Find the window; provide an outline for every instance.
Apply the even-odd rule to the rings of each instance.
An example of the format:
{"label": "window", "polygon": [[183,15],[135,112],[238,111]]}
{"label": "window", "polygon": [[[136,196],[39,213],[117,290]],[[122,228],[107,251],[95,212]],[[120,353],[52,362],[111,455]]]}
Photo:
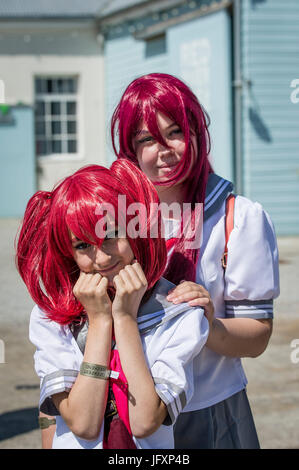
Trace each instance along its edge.
{"label": "window", "polygon": [[35,130],[36,152],[37,156],[44,156],[56,154],[76,154],[78,150],[77,107],[78,103],[77,96],[77,78],[72,77],[54,78],[37,77],[35,80]]}

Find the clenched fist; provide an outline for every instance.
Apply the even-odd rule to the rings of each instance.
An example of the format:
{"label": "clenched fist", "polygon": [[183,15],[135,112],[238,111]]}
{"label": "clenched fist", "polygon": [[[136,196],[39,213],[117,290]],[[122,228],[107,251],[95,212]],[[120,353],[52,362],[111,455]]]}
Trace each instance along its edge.
{"label": "clenched fist", "polygon": [[87,273],[81,272],[79,277],[73,289],[73,293],[83,306],[88,316],[89,322],[95,320],[100,317],[107,316],[111,317],[111,312],[112,304],[107,291],[108,283],[108,279],[102,276],[98,273]]}
{"label": "clenched fist", "polygon": [[123,269],[114,277],[113,282],[116,291],[112,306],[112,315],[115,320],[116,317],[128,315],[136,319],[140,303],[147,289],[148,285],[145,275],[139,263],[137,261],[132,264],[127,266]]}

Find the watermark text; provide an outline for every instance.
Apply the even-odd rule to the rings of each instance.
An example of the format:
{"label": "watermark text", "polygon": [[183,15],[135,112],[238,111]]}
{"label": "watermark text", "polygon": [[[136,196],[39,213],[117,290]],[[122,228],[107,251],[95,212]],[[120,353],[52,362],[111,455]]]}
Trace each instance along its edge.
{"label": "watermark text", "polygon": [[0,339],[0,364],[3,363],[5,363],[5,345],[4,341]]}
{"label": "watermark text", "polygon": [[293,339],[290,345],[291,348],[293,348],[293,350],[290,355],[290,359],[293,364],[295,364],[299,363],[299,339]]}
{"label": "watermark text", "polygon": [[114,206],[110,203],[101,203],[96,207],[95,214],[100,217],[95,226],[95,233],[97,237],[101,239],[117,237],[125,238],[127,236],[132,239],[141,238],[157,238],[161,237],[166,239],[170,238],[169,233],[169,227],[176,224],[176,231],[171,233],[171,237],[178,238],[184,237],[184,244],[186,249],[199,249],[201,244],[202,237],[203,217],[203,203],[195,203],[193,207],[188,203],[180,204],[176,202],[169,205],[165,203],[152,203],[145,205],[139,202],[136,202],[126,205],[126,195],[118,195],[117,214]]}
{"label": "watermark text", "polygon": [[299,103],[299,78],[297,79],[293,79],[290,85],[291,88],[295,88],[294,89],[291,93],[290,98],[292,103],[296,104]]}

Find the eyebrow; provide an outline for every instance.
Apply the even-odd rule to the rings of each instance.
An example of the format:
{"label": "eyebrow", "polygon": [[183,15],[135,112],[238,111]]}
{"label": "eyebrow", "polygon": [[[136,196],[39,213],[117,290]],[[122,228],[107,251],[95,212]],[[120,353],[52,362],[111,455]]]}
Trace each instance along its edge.
{"label": "eyebrow", "polygon": [[177,123],[173,122],[173,123],[169,125],[166,129],[168,129],[174,126],[178,126],[179,128],[179,125]]}
{"label": "eyebrow", "polygon": [[[143,129],[141,130],[137,130],[135,136],[135,137],[146,134],[150,134],[151,132],[147,129]],[[166,127],[165,130],[167,130],[174,126],[178,126],[179,128],[179,125],[174,122],[173,123]]]}
{"label": "eyebrow", "polygon": [[[106,235],[110,235],[111,233],[115,233],[119,231],[118,227],[116,226],[112,227],[109,227],[107,230]],[[78,241],[84,241],[76,236],[72,236],[71,238],[71,242],[74,243],[76,243]]]}
{"label": "eyebrow", "polygon": [[140,135],[150,133],[150,131],[148,130],[140,130],[136,131],[135,137],[140,136]]}

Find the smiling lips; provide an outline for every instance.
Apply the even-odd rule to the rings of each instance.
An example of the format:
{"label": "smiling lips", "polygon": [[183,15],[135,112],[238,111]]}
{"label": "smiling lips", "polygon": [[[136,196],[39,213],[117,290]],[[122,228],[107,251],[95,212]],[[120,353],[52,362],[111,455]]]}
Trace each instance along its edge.
{"label": "smiling lips", "polygon": [[113,270],[118,264],[118,261],[116,264],[104,270],[105,269],[102,269],[98,272],[102,275],[103,275]]}
{"label": "smiling lips", "polygon": [[179,163],[177,162],[168,162],[170,163],[166,163],[159,166],[159,168],[171,168],[177,165]]}

